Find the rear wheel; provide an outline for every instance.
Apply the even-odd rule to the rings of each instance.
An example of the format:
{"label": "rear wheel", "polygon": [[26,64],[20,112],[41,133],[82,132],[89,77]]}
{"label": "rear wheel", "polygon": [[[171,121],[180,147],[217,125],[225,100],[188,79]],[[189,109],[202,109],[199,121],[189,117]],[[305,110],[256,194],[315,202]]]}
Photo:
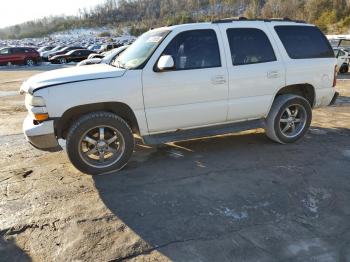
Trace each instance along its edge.
{"label": "rear wheel", "polygon": [[339,72],[342,74],[344,74],[348,72],[349,70],[349,66],[346,64],[344,64],[340,67]]}
{"label": "rear wheel", "polygon": [[113,113],[105,112],[98,112],[85,115],[75,122],[68,132],[67,139],[67,152],[70,160],[77,169],[85,173],[92,174],[97,174],[120,170],[122,168],[127,164],[132,154],[134,147],[134,138],[131,130],[125,121]]}
{"label": "rear wheel", "polygon": [[277,142],[282,144],[295,142],[300,139],[305,135],[309,128],[311,123],[312,117],[312,110],[309,102],[304,98],[300,96],[288,94],[289,95],[281,95],[276,98],[273,104],[269,114],[265,121],[266,125],[265,129],[268,137],[273,140]]}

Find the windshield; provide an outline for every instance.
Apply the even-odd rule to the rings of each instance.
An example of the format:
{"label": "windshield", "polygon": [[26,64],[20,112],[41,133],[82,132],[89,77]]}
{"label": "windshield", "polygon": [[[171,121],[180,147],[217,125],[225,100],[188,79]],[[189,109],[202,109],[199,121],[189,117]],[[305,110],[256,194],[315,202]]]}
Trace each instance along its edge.
{"label": "windshield", "polygon": [[114,66],[129,69],[135,69],[141,65],[151,56],[153,52],[170,31],[163,29],[158,29],[156,30],[152,30],[147,32],[142,35],[128,48],[117,58],[113,64]]}

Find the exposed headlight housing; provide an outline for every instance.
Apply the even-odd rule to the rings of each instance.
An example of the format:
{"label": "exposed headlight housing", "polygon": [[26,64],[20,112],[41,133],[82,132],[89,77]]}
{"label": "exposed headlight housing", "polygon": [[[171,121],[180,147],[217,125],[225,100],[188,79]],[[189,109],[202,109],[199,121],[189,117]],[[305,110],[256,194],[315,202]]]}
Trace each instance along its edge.
{"label": "exposed headlight housing", "polygon": [[38,107],[44,107],[45,105],[45,101],[42,97],[38,96],[33,96],[29,94],[26,94],[25,101],[25,103],[31,106]]}

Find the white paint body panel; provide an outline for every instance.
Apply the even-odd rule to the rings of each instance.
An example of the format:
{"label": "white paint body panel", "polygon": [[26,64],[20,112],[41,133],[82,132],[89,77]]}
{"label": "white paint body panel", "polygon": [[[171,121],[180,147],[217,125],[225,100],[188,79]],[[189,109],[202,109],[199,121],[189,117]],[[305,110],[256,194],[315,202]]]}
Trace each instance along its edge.
{"label": "white paint body panel", "polygon": [[[320,59],[306,59],[294,60],[289,58],[281,42],[273,28],[276,25],[306,25],[289,22],[273,22],[269,23],[253,21],[240,22],[217,24],[207,23],[173,26],[168,28],[171,32],[154,52],[143,69],[135,70],[128,70],[120,69],[107,65],[96,65],[57,70],[40,74],[31,78],[22,85],[22,91],[32,93],[45,99],[47,112],[51,118],[60,118],[66,110],[76,106],[107,102],[121,102],[127,104],[135,114],[142,136],[173,131],[180,129],[187,129],[262,118],[266,117],[276,94],[283,86],[308,83],[314,87],[316,96],[315,106],[327,106],[333,97],[335,91],[332,87],[336,58]],[[216,32],[220,49],[221,67],[167,72],[154,72],[153,67],[169,42],[180,32],[196,29],[212,29]],[[226,32],[226,28],[257,28],[265,32],[271,43],[278,61],[266,63],[238,66],[233,66]],[[268,77],[271,72],[276,73],[273,77]],[[31,127],[31,132],[35,132],[35,128]]]}

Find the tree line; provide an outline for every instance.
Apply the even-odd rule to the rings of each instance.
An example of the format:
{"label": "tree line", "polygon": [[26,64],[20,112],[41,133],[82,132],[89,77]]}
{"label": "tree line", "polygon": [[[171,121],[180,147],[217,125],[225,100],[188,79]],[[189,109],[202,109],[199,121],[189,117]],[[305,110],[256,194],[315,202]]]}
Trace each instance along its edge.
{"label": "tree line", "polygon": [[75,28],[88,27],[110,26],[120,30],[128,26],[131,34],[138,35],[152,27],[174,24],[207,21],[228,17],[241,16],[245,16],[249,18],[275,18],[288,17],[292,19],[304,20],[317,25],[326,33],[348,33],[350,25],[350,0],[105,0],[105,2],[90,9],[84,8],[80,9],[76,16],[60,16],[48,17],[0,29],[0,39],[15,39],[29,37],[38,37],[45,36],[51,33]]}

